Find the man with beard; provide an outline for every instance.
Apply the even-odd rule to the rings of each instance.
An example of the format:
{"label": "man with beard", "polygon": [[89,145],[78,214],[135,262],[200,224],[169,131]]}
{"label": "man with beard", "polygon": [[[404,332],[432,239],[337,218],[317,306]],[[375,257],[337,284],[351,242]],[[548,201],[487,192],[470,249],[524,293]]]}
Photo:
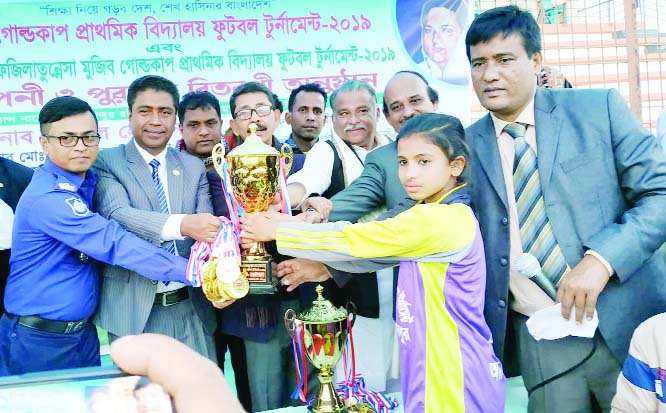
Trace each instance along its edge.
{"label": "man with beard", "polygon": [[319,84],[309,83],[300,86],[292,91],[289,98],[288,105],[289,112],[285,113],[285,120],[292,127],[292,131],[289,137],[285,142],[291,146],[295,153],[307,153],[317,141],[324,125],[326,120],[324,112],[326,105],[327,95],[325,90]]}

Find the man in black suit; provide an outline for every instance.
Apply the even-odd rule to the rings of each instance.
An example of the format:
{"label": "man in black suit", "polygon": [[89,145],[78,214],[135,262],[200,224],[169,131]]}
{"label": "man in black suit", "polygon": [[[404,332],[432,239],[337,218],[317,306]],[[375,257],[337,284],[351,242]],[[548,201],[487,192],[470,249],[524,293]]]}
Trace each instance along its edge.
{"label": "man in black suit", "polygon": [[[17,204],[20,197],[32,178],[32,170],[29,168],[0,156],[0,214],[4,223],[12,218]],[[0,228],[0,314],[4,313],[4,292],[9,271],[10,246],[4,240],[11,240],[11,235],[12,227],[3,225]],[[7,209],[7,205],[11,210]]]}

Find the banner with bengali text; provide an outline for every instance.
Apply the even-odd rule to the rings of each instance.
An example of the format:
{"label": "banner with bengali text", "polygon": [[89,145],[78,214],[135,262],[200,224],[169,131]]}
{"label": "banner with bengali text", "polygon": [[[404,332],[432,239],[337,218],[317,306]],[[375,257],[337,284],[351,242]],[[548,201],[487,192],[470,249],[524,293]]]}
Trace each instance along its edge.
{"label": "banner with bengali text", "polygon": [[[422,7],[426,0],[325,1],[321,0],[185,0],[159,1],[143,0],[106,2],[105,1],[0,1],[0,155],[31,167],[39,166],[45,160],[39,144],[38,113],[45,102],[57,96],[68,95],[76,96],[90,103],[100,120],[101,148],[113,147],[131,140],[126,100],[127,86],[135,79],[146,74],[158,74],[173,80],[182,94],[192,91],[208,90],[220,99],[225,130],[230,116],[228,102],[230,95],[239,84],[252,80],[265,84],[286,103],[290,91],[302,84],[312,82],[320,83],[329,93],[348,79],[360,79],[375,86],[381,103],[385,84],[397,70],[420,71],[440,93],[439,111],[457,116],[465,123],[469,124],[471,93],[464,43],[464,33],[473,17],[466,0],[458,0],[459,11],[465,13],[461,30],[450,53],[446,77],[429,71],[421,41],[426,38],[422,28]],[[288,125],[282,125],[276,133],[282,139],[289,134]],[[384,120],[381,128],[389,129]]]}

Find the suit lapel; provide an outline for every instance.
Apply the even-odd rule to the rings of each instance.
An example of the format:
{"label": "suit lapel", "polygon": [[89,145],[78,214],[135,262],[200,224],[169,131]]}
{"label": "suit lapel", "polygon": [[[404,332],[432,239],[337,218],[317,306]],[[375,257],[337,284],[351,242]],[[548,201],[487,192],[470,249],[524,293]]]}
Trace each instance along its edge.
{"label": "suit lapel", "polygon": [[159,201],[153,180],[150,172],[150,168],[136,148],[133,138],[125,147],[128,166],[129,169],[139,184],[139,188],[142,188],[149,200],[153,211],[160,211]]}
{"label": "suit lapel", "polygon": [[167,148],[166,164],[169,193],[170,213],[181,213],[183,210],[183,180],[185,176],[184,173],[184,169],[179,157],[174,149],[170,148]]}
{"label": "suit lapel", "polygon": [[473,137],[473,149],[479,160],[480,166],[494,190],[502,201],[504,207],[508,209],[507,195],[501,163],[495,130],[489,114],[480,120],[479,128]]}
{"label": "suit lapel", "polygon": [[555,112],[556,106],[551,92],[541,88],[537,88],[537,92],[535,98],[535,117],[537,148],[537,158],[540,181],[543,193],[546,193],[552,174],[556,155],[559,142],[559,138],[562,122]]}

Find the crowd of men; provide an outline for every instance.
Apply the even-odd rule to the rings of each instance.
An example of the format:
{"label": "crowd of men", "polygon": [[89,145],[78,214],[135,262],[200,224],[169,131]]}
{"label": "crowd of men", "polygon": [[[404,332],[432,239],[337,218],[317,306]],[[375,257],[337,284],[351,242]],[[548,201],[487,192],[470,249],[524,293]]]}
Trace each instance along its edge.
{"label": "crowd of men", "polygon": [[[89,104],[75,97],[58,97],[45,104],[39,115],[40,143],[47,160],[33,171],[0,157],[0,211],[13,222],[13,231],[0,230],[0,241],[11,248],[11,260],[3,250],[2,279],[8,277],[0,326],[0,376],[53,369],[100,365],[96,325],[108,332],[110,340],[141,333],[160,333],[178,340],[223,367],[226,350],[230,352],[239,399],[246,411],[263,411],[293,404],[289,397],[296,382],[291,340],[281,321],[286,308],[302,309],[313,297],[313,282],[327,282],[337,305],[352,299],[368,322],[359,330],[358,360],[382,360],[365,365],[375,391],[390,388],[394,274],[355,278],[315,262],[275,255],[280,285],[275,295],[249,296],[235,302],[209,303],[199,288],[191,287],[185,276],[190,247],[196,241],[212,242],[220,225],[217,216],[229,216],[219,175],[211,166],[211,148],[224,140],[219,99],[207,92],[190,92],[181,98],[174,82],[152,74],[132,81],[127,95],[132,141],[100,152],[97,117]],[[521,374],[529,393],[530,412],[609,411],[634,329],[648,318],[666,310],[666,214],[666,161],[654,137],[644,129],[615,90],[555,90],[536,87],[542,60],[539,28],[530,14],[510,5],[479,14],[467,32],[466,47],[475,93],[489,113],[465,130],[470,149],[472,200],[484,240],[488,276],[484,312],[493,334],[493,345],[507,375]],[[355,222],[411,202],[400,184],[395,142],[377,131],[380,110],[371,84],[350,80],[330,95],[315,83],[292,90],[285,119],[292,129],[286,141],[296,152],[288,187],[293,209],[313,209],[307,219]],[[557,289],[563,318],[575,313],[577,322],[598,312],[599,328],[593,339],[569,338],[536,341],[528,332],[525,321],[536,312],[555,303],[536,284],[518,273],[514,261],[523,251],[534,253]],[[238,87],[229,98],[233,139],[242,143],[252,122],[264,143],[278,148],[283,144],[274,134],[282,117],[280,100],[264,85],[251,81]],[[441,97],[421,73],[406,70],[395,73],[386,84],[381,112],[397,133],[405,121],[419,114],[437,111]],[[532,197],[527,205],[516,165],[530,156]],[[631,407],[626,391],[616,396],[615,409]],[[177,125],[183,138],[175,147],[168,146]],[[332,122],[331,136],[320,136],[325,122]],[[625,369],[620,379],[636,384]],[[332,108],[331,120],[324,116],[327,103]]]}

